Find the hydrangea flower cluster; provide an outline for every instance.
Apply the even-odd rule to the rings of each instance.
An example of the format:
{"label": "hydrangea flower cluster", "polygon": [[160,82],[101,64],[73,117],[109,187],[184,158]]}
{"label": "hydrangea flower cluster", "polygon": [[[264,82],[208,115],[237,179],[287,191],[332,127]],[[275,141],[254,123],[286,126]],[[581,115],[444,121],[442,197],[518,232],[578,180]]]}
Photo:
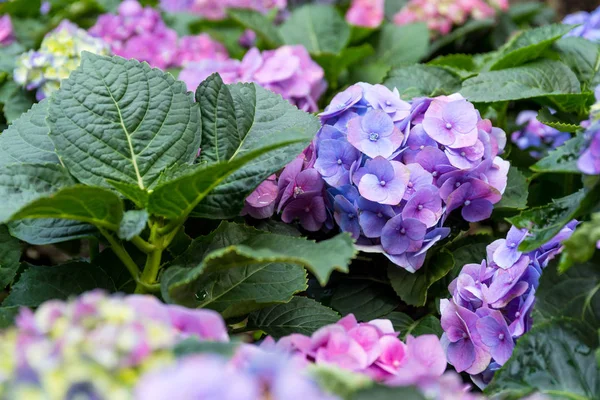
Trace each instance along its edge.
{"label": "hydrangea flower cluster", "polygon": [[224,322],[218,313],[210,310],[198,310],[161,304],[154,296],[108,296],[99,290],[87,293],[72,301],[49,301],[40,306],[35,313],[23,308],[16,320],[16,327],[3,332],[0,344],[0,398],[43,398],[65,399],[70,398],[102,398],[101,394],[110,393],[113,399],[127,399],[139,376],[156,364],[170,363],[173,357],[171,349],[180,341],[189,337],[213,341],[228,341],[228,335]]}
{"label": "hydrangea flower cluster", "polygon": [[227,15],[227,9],[236,8],[252,9],[262,13],[266,13],[273,9],[284,10],[287,6],[287,0],[161,0],[160,5],[162,9],[168,12],[189,12],[203,17],[210,20],[218,20],[225,19]]}
{"label": "hydrangea flower cluster", "polygon": [[14,40],[13,30],[11,21],[10,16],[6,15],[4,16],[0,16],[0,47],[6,46],[11,44]]}
{"label": "hydrangea flower cluster", "polygon": [[508,0],[410,0],[394,17],[394,22],[399,25],[407,24],[415,22],[426,22],[431,32],[443,35],[449,33],[453,27],[463,25],[469,18],[476,19],[494,18],[498,10],[507,10],[509,6]]}
{"label": "hydrangea flower cluster", "polygon": [[[446,215],[460,208],[462,217],[469,222],[480,221],[489,217],[506,188],[509,163],[496,155],[505,147],[506,137],[502,130],[492,127],[490,120],[483,120],[474,106],[458,94],[433,98],[418,98],[409,103],[401,100],[397,90],[391,91],[384,86],[359,83],[334,97],[331,103],[320,116],[323,125],[314,142],[314,168],[326,183],[328,210],[340,228],[354,237],[362,250],[373,252],[382,252],[394,263],[412,272],[418,270],[423,264],[427,250],[449,234],[449,229],[443,227]],[[296,201],[305,199],[303,185],[296,184],[294,188],[287,190],[295,195]],[[316,180],[311,179],[312,190],[317,188]]]}
{"label": "hydrangea flower cluster", "polygon": [[173,365],[155,370],[142,377],[136,389],[135,398],[139,400],[162,399],[206,399],[249,400],[265,399],[278,400],[308,399],[321,400],[335,400],[339,398],[323,391],[306,369],[307,362],[299,357],[294,357],[280,352],[251,345],[242,345],[237,350],[233,358],[229,360],[217,355],[194,355],[183,358]]}
{"label": "hydrangea flower cluster", "polygon": [[527,230],[511,227],[505,239],[499,239],[487,246],[487,261],[483,260],[481,264],[468,264],[463,267],[459,275],[448,287],[453,298],[441,300],[440,306],[442,327],[445,332],[441,339],[446,351],[448,361],[459,372],[465,371],[470,374],[477,385],[483,388],[491,379],[495,371],[508,361],[514,349],[515,341],[531,328],[531,312],[535,299],[535,294],[542,271],[555,256],[562,251],[561,242],[570,237],[578,221],[572,221],[564,227],[556,237],[532,252],[526,253],[519,251],[519,246],[528,234]]}
{"label": "hydrangea flower cluster", "polygon": [[352,25],[370,28],[377,28],[383,21],[385,13],[385,0],[353,0],[351,6],[346,14],[346,21]]}
{"label": "hydrangea flower cluster", "polygon": [[580,11],[566,16],[563,20],[563,24],[568,24],[579,25],[566,35],[569,36],[573,36],[582,37],[591,41],[600,42],[600,6],[597,9],[591,12]]}
{"label": "hydrangea flower cluster", "polygon": [[300,334],[293,334],[282,338],[276,343],[267,340],[266,345],[292,354],[317,365],[333,365],[352,372],[366,375],[375,380],[391,386],[417,386],[433,399],[472,399],[477,398],[469,393],[469,385],[464,385],[457,375],[450,373],[444,374],[447,364],[445,354],[438,338],[434,335],[423,335],[416,338],[408,335],[405,343],[398,338],[399,333],[394,331],[391,321],[386,319],[379,319],[364,323],[359,323],[352,313],[333,324],[328,325],[318,330],[310,337]]}
{"label": "hydrangea flower cluster", "polygon": [[167,27],[158,11],[150,7],[143,7],[135,0],[125,0],[120,4],[117,15],[111,14],[105,14],[100,16],[95,24],[89,31],[92,35],[101,38],[109,44],[113,53],[124,58],[131,58],[148,62],[151,66],[163,69],[181,66],[193,61],[199,61],[207,59],[224,60],[229,56],[223,45],[215,41],[207,34],[192,36],[186,36],[179,39],[175,31]]}
{"label": "hydrangea flower cluster", "polygon": [[522,111],[517,117],[516,124],[523,127],[521,130],[512,133],[511,138],[520,150],[529,150],[531,156],[538,159],[543,157],[550,151],[564,144],[572,136],[567,132],[562,132],[546,125],[537,120],[537,111]]}
{"label": "hydrangea flower cluster", "polygon": [[279,94],[284,98],[304,111],[313,112],[318,110],[317,102],[326,89],[323,70],[317,63],[313,61],[304,47],[300,45],[283,46],[275,50],[261,52],[255,48],[250,49],[241,61],[234,59],[221,60],[209,59],[202,61],[188,63],[179,75],[179,79],[186,83],[189,90],[195,90],[200,83],[213,73],[218,72],[223,80],[227,84],[238,82],[254,82],[271,91]]}
{"label": "hydrangea flower cluster", "polygon": [[77,68],[81,59],[81,52],[86,51],[97,54],[108,55],[110,51],[108,45],[100,39],[92,37],[88,33],[69,21],[63,20],[57,28],[45,36],[38,51],[32,50],[19,56],[16,61],[16,67],[14,73],[14,80],[28,90],[35,90],[38,101],[48,96],[59,88],[61,80],[67,78],[73,70]]}

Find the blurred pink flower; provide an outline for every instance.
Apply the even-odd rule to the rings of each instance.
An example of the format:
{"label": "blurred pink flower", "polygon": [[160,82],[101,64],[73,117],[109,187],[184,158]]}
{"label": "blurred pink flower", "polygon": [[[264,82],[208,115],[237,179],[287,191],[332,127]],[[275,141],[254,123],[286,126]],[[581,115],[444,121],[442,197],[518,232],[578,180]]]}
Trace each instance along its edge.
{"label": "blurred pink flower", "polygon": [[384,0],[353,0],[351,6],[346,15],[346,19],[350,24],[363,27],[372,28],[378,27],[382,22],[384,18]]}

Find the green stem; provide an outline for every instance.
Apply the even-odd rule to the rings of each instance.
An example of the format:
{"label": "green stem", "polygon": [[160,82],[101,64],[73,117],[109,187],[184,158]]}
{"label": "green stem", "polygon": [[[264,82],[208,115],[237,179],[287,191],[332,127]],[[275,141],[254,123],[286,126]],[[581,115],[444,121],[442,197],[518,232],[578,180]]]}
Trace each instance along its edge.
{"label": "green stem", "polygon": [[146,293],[148,285],[149,286],[155,285],[160,267],[162,255],[162,249],[156,249],[148,255],[146,263],[139,282],[136,288],[135,293]]}
{"label": "green stem", "polygon": [[139,236],[136,236],[132,238],[131,242],[141,251],[147,254],[148,254],[155,250],[157,248],[154,245],[149,243]]}
{"label": "green stem", "polygon": [[113,251],[126,267],[136,282],[138,281],[140,276],[140,272],[138,267],[129,254],[124,248],[120,242],[113,237],[111,233],[102,228],[98,228],[102,234],[103,234],[110,244]]}
{"label": "green stem", "polygon": [[94,262],[99,254],[99,240],[96,238],[89,238],[88,241],[89,253],[89,257],[91,262]]}

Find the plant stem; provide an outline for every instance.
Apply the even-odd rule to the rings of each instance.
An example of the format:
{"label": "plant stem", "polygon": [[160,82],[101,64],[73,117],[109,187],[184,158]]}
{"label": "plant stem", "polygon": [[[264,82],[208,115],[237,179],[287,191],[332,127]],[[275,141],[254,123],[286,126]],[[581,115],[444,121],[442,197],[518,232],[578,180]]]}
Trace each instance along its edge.
{"label": "plant stem", "polygon": [[154,245],[149,243],[143,239],[139,236],[136,236],[132,238],[131,242],[141,251],[147,254],[148,254],[155,250],[157,248]]}
{"label": "plant stem", "polygon": [[138,267],[131,257],[119,241],[114,238],[111,233],[102,228],[98,228],[100,231],[106,238],[110,244],[113,251],[126,267],[137,283],[140,277],[140,272]]}
{"label": "plant stem", "polygon": [[137,286],[135,292],[138,293],[146,293],[147,287],[157,283],[156,282],[157,278],[160,267],[162,255],[162,249],[156,249],[149,254],[143,271],[141,276],[140,281]]}

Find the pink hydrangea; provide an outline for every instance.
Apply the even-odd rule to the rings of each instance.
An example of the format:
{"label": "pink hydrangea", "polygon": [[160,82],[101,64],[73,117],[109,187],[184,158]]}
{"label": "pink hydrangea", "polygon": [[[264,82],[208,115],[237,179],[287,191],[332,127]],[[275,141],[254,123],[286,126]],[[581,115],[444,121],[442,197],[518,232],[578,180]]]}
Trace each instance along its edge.
{"label": "pink hydrangea", "polygon": [[353,25],[370,28],[376,28],[381,24],[384,18],[384,0],[353,0],[351,6],[346,15],[347,22]]}
{"label": "pink hydrangea", "polygon": [[286,8],[287,4],[287,0],[161,0],[160,5],[163,10],[170,12],[189,12],[203,17],[210,20],[218,20],[225,19],[227,15],[227,9],[236,8],[252,9],[262,13],[266,13],[273,9],[282,10]]}
{"label": "pink hydrangea", "polygon": [[135,0],[126,0],[119,6],[117,15],[111,14],[101,15],[96,23],[89,31],[92,35],[103,38],[110,46],[114,54],[127,58],[131,58],[148,62],[151,66],[163,69],[185,65],[189,62],[211,59],[220,60],[226,59],[228,55],[223,45],[211,39],[207,33],[195,36],[188,36],[178,39],[177,33],[166,25],[158,11],[150,7],[143,7]]}
{"label": "pink hydrangea", "polygon": [[231,59],[225,60],[213,59],[188,63],[179,75],[179,79],[185,82],[190,90],[195,90],[200,83],[213,73],[218,72],[225,83],[244,82],[254,82],[280,95],[302,110],[313,112],[318,110],[317,101],[326,89],[323,69],[311,59],[309,54],[302,45],[283,46],[275,50],[261,52],[255,48],[250,49],[241,61]]}
{"label": "pink hydrangea", "polygon": [[446,34],[450,32],[455,25],[462,25],[470,18],[477,19],[494,18],[498,9],[503,10],[509,9],[507,0],[410,0],[394,17],[394,22],[399,25],[409,24],[415,22],[426,22],[430,30],[439,34]]}
{"label": "pink hydrangea", "polygon": [[0,47],[10,45],[14,40],[12,24],[10,17],[7,15],[3,16],[0,16]]}

